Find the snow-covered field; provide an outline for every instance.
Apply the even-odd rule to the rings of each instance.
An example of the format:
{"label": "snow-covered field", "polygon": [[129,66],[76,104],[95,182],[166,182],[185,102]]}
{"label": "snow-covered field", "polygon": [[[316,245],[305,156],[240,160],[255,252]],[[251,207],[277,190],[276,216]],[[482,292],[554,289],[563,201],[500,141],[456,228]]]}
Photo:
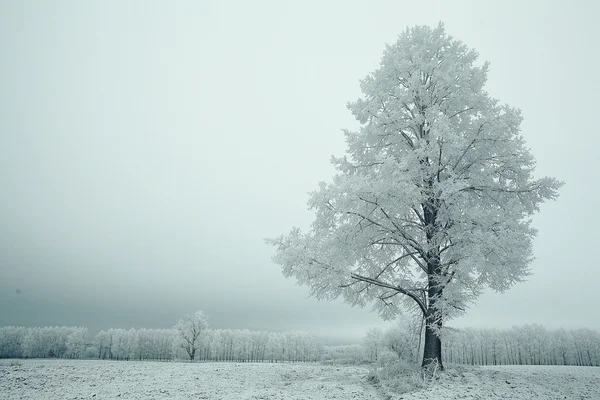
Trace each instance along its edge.
{"label": "snow-covered field", "polygon": [[588,367],[565,367],[525,366],[466,368],[452,368],[431,388],[409,394],[388,396],[367,382],[368,369],[360,367],[341,367],[306,364],[179,363],[48,360],[19,360],[20,365],[10,365],[10,360],[0,360],[0,399],[215,399],[267,399],[271,400],[304,399],[429,399],[600,399],[600,368]]}
{"label": "snow-covered field", "polygon": [[600,400],[600,367],[550,366],[488,366],[486,367],[463,367],[449,368],[446,374],[430,388],[421,391],[400,396],[393,396],[389,399],[417,400],[450,399],[532,399],[572,400],[587,399]]}
{"label": "snow-covered field", "polygon": [[0,399],[157,399],[208,399],[212,400],[259,399],[279,400],[292,399],[378,399],[376,392],[365,380],[367,369],[356,367],[334,367],[309,364],[216,363],[132,362],[93,361],[89,360],[20,360],[22,366],[8,366],[9,360],[2,360],[0,368]]}

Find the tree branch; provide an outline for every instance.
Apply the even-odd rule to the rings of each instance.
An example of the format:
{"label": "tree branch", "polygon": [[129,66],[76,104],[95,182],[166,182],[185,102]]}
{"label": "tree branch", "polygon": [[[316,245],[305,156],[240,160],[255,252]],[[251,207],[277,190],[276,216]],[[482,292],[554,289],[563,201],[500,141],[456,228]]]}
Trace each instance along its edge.
{"label": "tree branch", "polygon": [[[418,295],[409,291],[411,289],[406,289],[379,281],[379,280],[362,276],[355,273],[351,273],[351,278],[378,286],[394,290],[407,296],[414,300],[422,311],[423,315],[426,315],[427,310],[424,304]],[[422,290],[420,289],[413,289],[416,290]]]}

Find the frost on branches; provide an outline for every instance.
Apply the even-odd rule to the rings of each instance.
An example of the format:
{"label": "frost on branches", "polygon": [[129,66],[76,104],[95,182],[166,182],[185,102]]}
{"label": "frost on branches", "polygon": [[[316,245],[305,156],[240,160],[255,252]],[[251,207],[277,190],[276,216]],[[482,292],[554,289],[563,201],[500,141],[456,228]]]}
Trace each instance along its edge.
{"label": "frost on branches", "polygon": [[192,315],[186,315],[185,319],[179,320],[177,324],[174,327],[178,334],[178,340],[180,347],[186,351],[191,361],[194,361],[196,352],[201,344],[201,340],[200,336],[208,327],[208,323],[206,315],[203,311],[199,310]]}
{"label": "frost on branches", "polygon": [[309,207],[316,212],[316,218],[307,234],[295,228],[287,235],[268,240],[277,250],[274,261],[282,266],[284,274],[308,286],[315,297],[331,299],[341,296],[350,304],[363,306],[371,301],[384,319],[394,318],[403,308],[420,313],[426,322],[423,366],[441,362],[440,330],[445,321],[465,311],[466,305],[475,300],[485,287],[502,292],[529,275],[528,266],[532,259],[532,240],[535,235],[530,218],[544,200],[555,199],[561,183],[553,178],[533,179],[535,160],[526,146],[519,127],[522,119],[519,111],[492,98],[483,90],[489,65],[476,66],[478,53],[448,35],[441,23],[436,29],[420,26],[405,31],[392,46],[387,46],[378,69],[361,81],[363,97],[347,106],[362,126],[357,132],[346,131],[347,156],[331,160],[338,171],[330,184],[323,183],[310,195]]}

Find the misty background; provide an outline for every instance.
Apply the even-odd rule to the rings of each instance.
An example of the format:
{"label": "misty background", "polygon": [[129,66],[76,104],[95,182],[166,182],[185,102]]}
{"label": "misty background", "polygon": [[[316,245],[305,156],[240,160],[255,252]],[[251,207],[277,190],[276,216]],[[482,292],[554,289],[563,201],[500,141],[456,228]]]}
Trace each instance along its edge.
{"label": "misty background", "polygon": [[599,35],[595,27],[600,7],[593,1],[404,2],[156,1],[0,1],[0,6],[0,321],[0,325],[83,325],[94,331],[107,328],[169,328],[185,314],[201,309],[209,315],[211,327],[309,331],[329,340],[344,342],[359,341],[368,328],[386,325],[369,308],[355,309],[341,302],[320,302],[308,297],[308,290],[283,277],[279,267],[269,260],[274,252],[262,239],[279,235],[296,226],[306,229],[314,217],[306,208],[307,193],[334,175],[329,156],[346,152],[342,128],[356,129],[357,123],[344,105],[360,96],[358,81],[377,68],[385,45],[409,26],[445,22],[447,32],[480,52],[480,62],[491,62],[487,91],[502,102],[523,109],[523,134],[538,162],[536,176],[554,176],[566,182],[557,201],[543,205],[533,224],[538,230],[530,279],[503,294],[485,293],[464,317],[450,322],[454,327],[499,327],[537,323],[550,328],[600,327],[596,314],[600,301],[597,241],[600,169],[597,112],[600,81],[597,72]]}

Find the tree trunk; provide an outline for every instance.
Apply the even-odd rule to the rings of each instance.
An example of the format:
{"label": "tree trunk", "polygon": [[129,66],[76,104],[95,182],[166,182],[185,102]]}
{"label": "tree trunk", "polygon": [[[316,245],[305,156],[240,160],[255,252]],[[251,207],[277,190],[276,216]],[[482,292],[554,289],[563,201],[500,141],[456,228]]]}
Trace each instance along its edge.
{"label": "tree trunk", "polygon": [[436,278],[440,276],[439,258],[439,254],[430,254],[427,266],[429,273],[428,303],[425,318],[425,338],[422,364],[422,368],[429,368],[436,364],[438,369],[443,370],[442,355],[442,346],[440,337],[438,336],[442,328],[442,314],[437,308],[436,302],[442,296],[442,288]]}
{"label": "tree trunk", "polygon": [[[432,196],[422,206],[425,225],[425,233],[428,246],[432,247],[427,253],[426,257],[428,278],[428,298],[427,311],[425,317],[425,336],[422,367],[427,368],[437,364],[438,369],[443,370],[441,352],[441,340],[438,334],[442,327],[442,316],[436,306],[436,300],[442,296],[443,284],[440,280],[442,273],[440,266],[440,258],[439,247],[434,239],[436,231],[436,223],[437,213],[439,206],[437,199]],[[432,191],[433,185],[433,177],[425,182],[427,188]]]}
{"label": "tree trunk", "polygon": [[436,321],[433,314],[433,311],[429,308],[426,322],[425,333],[424,347],[422,365],[423,368],[427,368],[437,363],[439,369],[443,371],[442,356],[442,349],[441,340],[435,331],[435,326],[439,330],[442,325],[439,319]]}

